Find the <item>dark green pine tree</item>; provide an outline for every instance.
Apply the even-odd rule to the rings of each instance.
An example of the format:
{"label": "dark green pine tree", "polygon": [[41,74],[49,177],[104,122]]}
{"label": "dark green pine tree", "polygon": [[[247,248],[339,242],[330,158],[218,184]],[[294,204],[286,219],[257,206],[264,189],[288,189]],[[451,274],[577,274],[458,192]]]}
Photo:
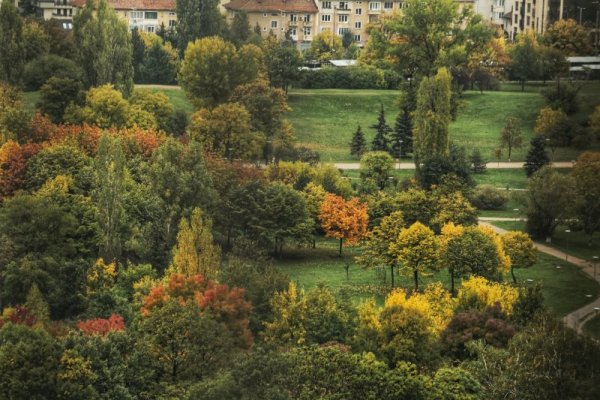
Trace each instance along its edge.
{"label": "dark green pine tree", "polygon": [[360,125],[359,125],[356,131],[353,135],[352,140],[350,144],[350,153],[355,156],[360,157],[366,152],[367,146],[365,138]]}
{"label": "dark green pine tree", "polygon": [[528,177],[529,177],[545,165],[549,163],[549,158],[545,149],[545,139],[539,136],[535,136],[531,141],[531,145],[529,149],[525,159],[524,168]]}
{"label": "dark green pine tree", "polygon": [[407,155],[408,153],[412,153],[412,119],[409,111],[407,107],[403,107],[398,115],[397,115],[394,128],[392,135],[392,153],[395,158],[400,158]]}
{"label": "dark green pine tree", "polygon": [[382,103],[378,118],[378,122],[374,125],[369,127],[376,130],[376,134],[372,142],[371,147],[372,151],[390,151],[388,134],[393,130],[386,124],[384,109]]}

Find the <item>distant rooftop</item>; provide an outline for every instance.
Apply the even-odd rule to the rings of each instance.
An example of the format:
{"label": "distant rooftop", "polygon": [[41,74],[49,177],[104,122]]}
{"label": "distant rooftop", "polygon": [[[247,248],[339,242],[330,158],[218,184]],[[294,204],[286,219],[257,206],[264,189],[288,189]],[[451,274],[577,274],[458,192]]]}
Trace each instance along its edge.
{"label": "distant rooftop", "polygon": [[600,56],[590,56],[588,57],[567,57],[567,61],[572,64],[575,63],[579,64],[580,63],[600,63]]}
{"label": "distant rooftop", "polygon": [[313,0],[234,0],[222,6],[229,10],[252,12],[284,12],[291,13],[295,12],[300,13],[318,13],[318,8]]}
{"label": "distant rooftop", "polygon": [[333,66],[338,67],[343,67],[354,66],[358,64],[357,60],[331,60],[329,61]]}
{"label": "distant rooftop", "polygon": [[[176,7],[176,0],[107,0],[107,4],[112,8],[116,10],[155,10],[174,11]],[[84,7],[86,3],[86,0],[72,0],[71,4],[76,7]]]}

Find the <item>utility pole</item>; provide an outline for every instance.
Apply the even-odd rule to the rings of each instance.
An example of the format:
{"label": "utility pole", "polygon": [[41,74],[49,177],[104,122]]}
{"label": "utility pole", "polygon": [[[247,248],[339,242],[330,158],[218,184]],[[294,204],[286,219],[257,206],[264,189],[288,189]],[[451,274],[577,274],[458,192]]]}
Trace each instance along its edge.
{"label": "utility pole", "polygon": [[585,8],[583,7],[577,7],[579,10],[579,23],[581,26],[582,22],[582,13],[584,9],[585,11]]}

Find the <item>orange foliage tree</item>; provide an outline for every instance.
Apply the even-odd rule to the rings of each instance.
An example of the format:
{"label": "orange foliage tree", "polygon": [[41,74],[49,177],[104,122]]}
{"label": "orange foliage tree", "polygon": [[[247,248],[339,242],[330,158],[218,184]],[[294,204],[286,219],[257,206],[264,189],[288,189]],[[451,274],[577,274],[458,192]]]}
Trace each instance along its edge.
{"label": "orange foliage tree", "polygon": [[327,194],[321,206],[320,221],[326,237],[331,237],[339,239],[339,255],[341,258],[342,252],[343,242],[344,238],[349,246],[357,243],[366,236],[368,224],[368,213],[367,204],[359,202],[358,198],[352,198],[346,202],[342,197],[332,194]]}
{"label": "orange foliage tree", "polygon": [[123,317],[117,314],[113,314],[107,319],[99,318],[95,319],[91,319],[77,322],[78,329],[82,331],[84,335],[88,336],[95,335],[105,335],[111,332],[118,332],[124,330],[125,325]]}
{"label": "orange foliage tree", "polygon": [[238,288],[230,288],[226,285],[219,284],[213,281],[207,280],[201,275],[187,276],[175,273],[170,275],[166,284],[160,284],[152,288],[149,295],[144,298],[141,312],[143,316],[149,316],[156,309],[164,306],[174,299],[182,306],[193,304],[198,307],[201,314],[208,315],[217,321],[224,324],[232,335],[237,345],[242,348],[249,348],[252,344],[253,340],[249,325],[249,314],[251,310],[251,304],[244,299],[244,289]]}
{"label": "orange foliage tree", "polygon": [[41,150],[42,146],[34,143],[29,143],[21,145],[13,141],[7,141],[0,149],[0,199],[11,196],[18,190],[22,188],[25,180],[26,169],[27,161]]}

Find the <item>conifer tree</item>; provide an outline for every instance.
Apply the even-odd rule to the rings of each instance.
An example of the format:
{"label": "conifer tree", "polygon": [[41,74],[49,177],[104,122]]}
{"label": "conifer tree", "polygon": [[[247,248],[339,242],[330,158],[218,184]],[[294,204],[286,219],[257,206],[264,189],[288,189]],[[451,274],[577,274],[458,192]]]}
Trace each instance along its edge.
{"label": "conifer tree", "polygon": [[545,139],[539,136],[535,137],[531,140],[531,145],[529,149],[525,159],[524,168],[528,177],[529,177],[544,166],[550,162],[549,158],[545,149]]}
{"label": "conifer tree", "polygon": [[408,154],[406,153],[412,152],[412,131],[413,125],[409,110],[407,107],[403,107],[398,115],[397,115],[392,136],[392,152],[394,157],[399,158]]}
{"label": "conifer tree", "polygon": [[372,151],[389,151],[389,140],[388,135],[392,130],[387,124],[385,118],[385,114],[383,105],[382,103],[378,118],[378,122],[374,125],[370,126],[370,128],[375,129],[377,133],[376,134],[372,142]]}
{"label": "conifer tree", "polygon": [[350,145],[350,154],[359,157],[366,152],[367,148],[366,141],[360,125],[359,125],[357,129],[352,138]]}
{"label": "conifer tree", "polygon": [[37,284],[33,283],[27,294],[25,306],[30,311],[34,314],[38,322],[43,323],[50,321],[50,316],[49,305],[45,300],[43,295],[39,289]]}

